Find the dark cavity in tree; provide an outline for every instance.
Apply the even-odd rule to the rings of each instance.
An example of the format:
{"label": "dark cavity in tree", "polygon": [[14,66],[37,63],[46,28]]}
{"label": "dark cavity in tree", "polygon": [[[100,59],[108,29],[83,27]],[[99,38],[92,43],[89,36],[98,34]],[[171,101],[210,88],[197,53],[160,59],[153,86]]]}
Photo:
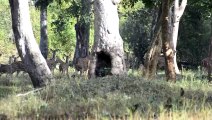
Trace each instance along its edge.
{"label": "dark cavity in tree", "polygon": [[112,61],[110,54],[103,51],[99,51],[101,52],[97,52],[97,60],[96,64],[95,75],[99,77],[103,77],[107,75],[111,75],[111,66],[112,68],[111,63],[111,59]]}

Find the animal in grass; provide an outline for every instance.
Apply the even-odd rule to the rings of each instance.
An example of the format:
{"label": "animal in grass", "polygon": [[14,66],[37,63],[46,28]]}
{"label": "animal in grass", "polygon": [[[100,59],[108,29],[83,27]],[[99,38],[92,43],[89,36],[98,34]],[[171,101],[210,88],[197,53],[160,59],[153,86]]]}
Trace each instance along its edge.
{"label": "animal in grass", "polygon": [[50,49],[52,52],[52,58],[51,59],[47,59],[46,61],[49,68],[52,72],[54,75],[54,70],[56,67],[56,65],[60,62],[57,61],[56,54],[58,50],[59,52],[59,49],[54,50]]}
{"label": "animal in grass", "polygon": [[26,70],[23,63],[21,62],[23,61],[16,61],[10,64],[0,64],[0,73],[3,74],[4,74],[4,73],[8,75],[9,74],[13,74],[14,72],[18,72],[17,73],[18,76],[19,72],[23,71],[26,72]]}
{"label": "animal in grass", "polygon": [[84,75],[83,74],[87,76],[88,74],[88,72],[90,64],[90,56],[89,55],[85,57],[82,57],[78,58],[75,65],[74,66],[77,71],[80,71],[80,75]]}
{"label": "animal in grass", "polygon": [[208,71],[209,67],[211,67],[212,66],[211,62],[212,63],[211,61],[210,63],[210,59],[211,58],[207,57],[203,59],[202,58],[201,65],[202,70],[207,71]]}
{"label": "animal in grass", "polygon": [[165,58],[163,54],[160,54],[158,58],[158,64],[157,65],[158,69],[165,69]]}
{"label": "animal in grass", "polygon": [[61,60],[60,59],[59,71],[63,74],[65,74],[66,73],[68,77],[68,75],[69,61],[69,56],[67,55],[65,55],[66,59],[66,62],[64,62]]}

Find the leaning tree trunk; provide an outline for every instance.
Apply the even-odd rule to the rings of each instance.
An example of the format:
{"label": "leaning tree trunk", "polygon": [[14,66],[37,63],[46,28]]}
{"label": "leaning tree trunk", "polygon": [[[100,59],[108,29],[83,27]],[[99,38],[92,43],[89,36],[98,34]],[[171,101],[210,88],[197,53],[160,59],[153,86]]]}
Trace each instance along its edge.
{"label": "leaning tree trunk", "polygon": [[94,22],[95,26],[94,27],[95,31],[94,44],[91,56],[92,56],[92,59],[89,72],[90,77],[99,76],[104,76],[109,74],[112,75],[120,75],[125,74],[126,69],[124,57],[123,42],[119,32],[119,21],[117,9],[117,4],[119,4],[114,1],[116,0],[95,0],[94,3],[94,13],[95,17]]}
{"label": "leaning tree trunk", "polygon": [[174,83],[176,80],[176,75],[174,67],[174,61],[173,59],[174,55],[174,51],[171,44],[170,43],[170,38],[169,34],[170,36],[169,22],[170,18],[169,17],[169,10],[170,0],[163,0],[162,3],[162,45],[163,51],[165,58],[166,68],[165,72],[166,70],[166,75],[167,81],[172,80]]}
{"label": "leaning tree trunk", "polygon": [[[185,8],[187,4],[187,0],[182,0],[180,6],[179,5],[179,0],[175,0],[174,3],[174,14],[173,19],[173,23],[172,27],[173,25],[172,32],[172,42],[174,51],[176,51],[177,41],[178,36],[178,32],[180,19],[184,12]],[[174,54],[174,62],[175,72],[178,74],[180,74],[179,67],[178,69],[177,63],[176,52]]]}
{"label": "leaning tree trunk", "polygon": [[[161,31],[161,9],[158,10],[160,11],[158,11],[156,19],[156,23],[152,23],[154,24],[151,26],[155,26],[152,32],[152,35],[151,39],[152,39],[151,45],[150,45],[148,50],[144,57],[144,67],[143,74],[144,78],[149,80],[154,79],[156,72],[158,62],[158,58],[160,54],[162,48]],[[154,25],[155,24],[157,25]]]}
{"label": "leaning tree trunk", "polygon": [[48,4],[46,0],[42,2],[40,6],[40,49],[42,54],[45,59],[47,59],[48,53],[48,43],[47,28],[47,8]]}
{"label": "leaning tree trunk", "polygon": [[76,25],[75,23],[76,39],[76,45],[74,57],[73,62],[73,64],[75,64],[78,58],[83,57],[84,57],[88,56],[89,52],[89,45],[90,29],[90,22],[91,6],[91,0],[81,0],[82,8],[81,13],[81,17],[79,21],[77,21]]}
{"label": "leaning tree trunk", "polygon": [[29,75],[31,79],[32,83],[35,88],[45,86],[49,83],[52,78],[51,72],[50,71],[45,60],[42,55],[37,44],[33,34],[32,27],[30,20],[29,8],[28,3],[26,0],[9,0],[11,9],[12,21],[12,26],[15,37],[16,46],[18,51],[19,55],[24,63],[25,68]]}

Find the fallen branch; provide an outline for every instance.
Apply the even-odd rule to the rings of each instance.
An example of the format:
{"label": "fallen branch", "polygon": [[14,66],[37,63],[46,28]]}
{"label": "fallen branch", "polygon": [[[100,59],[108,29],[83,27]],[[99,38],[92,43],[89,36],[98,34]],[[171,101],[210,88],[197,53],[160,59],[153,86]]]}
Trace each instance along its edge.
{"label": "fallen branch", "polygon": [[33,90],[26,93],[20,94],[15,95],[18,97],[25,96],[26,96],[30,94],[32,94],[39,91],[43,89],[44,88],[39,88],[34,90]]}

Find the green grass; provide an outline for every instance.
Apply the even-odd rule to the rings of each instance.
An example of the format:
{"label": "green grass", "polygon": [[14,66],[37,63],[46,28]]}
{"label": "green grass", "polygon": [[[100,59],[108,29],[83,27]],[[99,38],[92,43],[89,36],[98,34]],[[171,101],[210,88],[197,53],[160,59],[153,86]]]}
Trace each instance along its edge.
{"label": "green grass", "polygon": [[[5,82],[4,76],[0,78],[0,116],[5,115],[10,119],[24,118],[28,119],[33,118],[47,118],[51,119],[56,118],[84,119],[93,120],[108,120],[115,119],[113,120],[124,119],[136,120],[145,119],[153,119],[155,117],[161,120],[171,119],[172,120],[199,120],[203,119],[206,120],[212,118],[212,111],[211,107],[212,103],[212,89],[210,84],[205,79],[199,79],[198,74],[195,72],[190,71],[184,72],[183,76],[175,83],[170,83],[160,79],[149,81],[142,79],[142,76],[136,72],[131,72],[129,76],[117,76],[100,78],[88,80],[81,78],[72,78],[62,77],[56,72],[56,80],[49,86],[40,91],[23,96],[16,96],[20,93],[25,93],[33,89],[28,77],[22,75],[18,77],[13,77],[6,85]],[[184,92],[183,96],[181,96],[183,87]]]}

